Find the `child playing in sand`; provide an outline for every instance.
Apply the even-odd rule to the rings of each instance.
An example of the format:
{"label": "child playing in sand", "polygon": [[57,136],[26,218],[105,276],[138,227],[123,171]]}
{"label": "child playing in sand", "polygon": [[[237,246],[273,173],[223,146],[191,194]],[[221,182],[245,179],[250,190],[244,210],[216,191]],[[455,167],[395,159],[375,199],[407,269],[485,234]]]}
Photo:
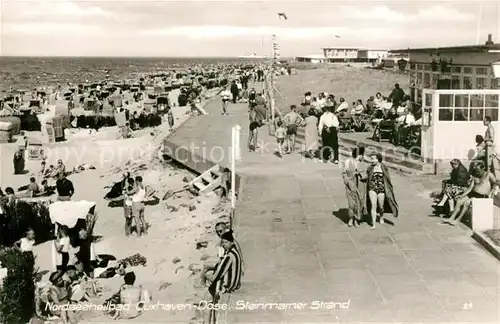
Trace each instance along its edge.
{"label": "child playing in sand", "polygon": [[287,133],[287,131],[285,127],[283,122],[281,120],[277,122],[277,125],[278,127],[275,133],[275,136],[277,140],[278,146],[278,151],[277,153],[278,157],[283,157],[283,148],[285,140]]}

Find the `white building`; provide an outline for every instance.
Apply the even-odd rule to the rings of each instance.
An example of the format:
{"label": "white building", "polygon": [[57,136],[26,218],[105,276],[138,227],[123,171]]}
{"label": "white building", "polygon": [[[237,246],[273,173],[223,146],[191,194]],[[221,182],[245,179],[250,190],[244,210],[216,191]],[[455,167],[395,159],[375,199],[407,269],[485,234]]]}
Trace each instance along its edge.
{"label": "white building", "polygon": [[324,56],[328,62],[338,62],[353,61],[357,60],[358,56],[358,48],[348,47],[330,47],[326,48],[323,48]]}
{"label": "white building", "polygon": [[357,57],[358,61],[369,62],[380,62],[384,59],[388,57],[390,51],[386,50],[368,49],[359,49],[358,51],[358,55]]}
{"label": "white building", "polygon": [[295,61],[299,62],[314,63],[323,63],[327,60],[326,59],[323,55],[309,55],[305,56],[299,56],[295,57]]}

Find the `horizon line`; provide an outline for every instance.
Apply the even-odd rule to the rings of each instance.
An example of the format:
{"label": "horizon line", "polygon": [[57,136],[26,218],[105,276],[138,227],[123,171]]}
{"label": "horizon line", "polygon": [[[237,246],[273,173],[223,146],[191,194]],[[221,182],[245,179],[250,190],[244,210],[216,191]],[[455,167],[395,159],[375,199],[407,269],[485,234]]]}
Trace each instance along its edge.
{"label": "horizon line", "polygon": [[[187,58],[191,59],[196,58],[218,58],[226,59],[235,58],[248,59],[252,57],[228,56],[213,56],[209,55],[205,56],[192,56],[188,55],[184,56],[154,56],[138,55],[134,56],[112,55],[84,55],[80,56],[74,55],[0,55],[0,58],[146,58],[179,59]],[[260,58],[258,57],[254,59],[272,59],[272,57],[264,58]],[[293,58],[296,56],[291,56],[289,57],[282,57],[285,58]]]}

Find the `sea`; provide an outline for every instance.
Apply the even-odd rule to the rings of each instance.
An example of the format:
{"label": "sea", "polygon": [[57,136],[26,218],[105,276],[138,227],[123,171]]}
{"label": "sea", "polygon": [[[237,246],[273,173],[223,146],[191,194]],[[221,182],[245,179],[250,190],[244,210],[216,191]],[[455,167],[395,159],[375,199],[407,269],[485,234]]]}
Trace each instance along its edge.
{"label": "sea", "polygon": [[239,58],[155,58],[98,57],[0,57],[0,92],[6,93],[12,90],[32,90],[38,87],[51,86],[60,84],[64,85],[69,83],[74,84],[99,81],[107,79],[116,80],[129,80],[134,79],[143,74],[172,70],[180,70],[199,65],[212,65],[248,62],[252,63],[258,60]]}

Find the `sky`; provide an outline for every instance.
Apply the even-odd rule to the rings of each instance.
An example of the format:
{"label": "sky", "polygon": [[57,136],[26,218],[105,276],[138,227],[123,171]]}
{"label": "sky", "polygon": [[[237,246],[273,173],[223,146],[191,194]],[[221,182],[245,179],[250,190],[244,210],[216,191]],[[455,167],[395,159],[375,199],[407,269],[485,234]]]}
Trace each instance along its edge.
{"label": "sky", "polygon": [[[343,46],[378,49],[386,49],[476,44],[479,29],[479,43],[484,43],[489,32],[496,43],[500,34],[499,21],[500,6],[498,1],[429,1],[417,0],[357,1],[270,0],[262,1],[193,1],[101,0],[83,1],[61,0],[0,0],[0,50],[2,55],[11,56],[104,56],[187,57],[203,56],[228,57],[255,53],[259,55],[272,55],[272,34],[276,35],[282,57],[318,54],[322,52],[321,48]],[[278,11],[287,14],[288,20],[279,19]]]}

